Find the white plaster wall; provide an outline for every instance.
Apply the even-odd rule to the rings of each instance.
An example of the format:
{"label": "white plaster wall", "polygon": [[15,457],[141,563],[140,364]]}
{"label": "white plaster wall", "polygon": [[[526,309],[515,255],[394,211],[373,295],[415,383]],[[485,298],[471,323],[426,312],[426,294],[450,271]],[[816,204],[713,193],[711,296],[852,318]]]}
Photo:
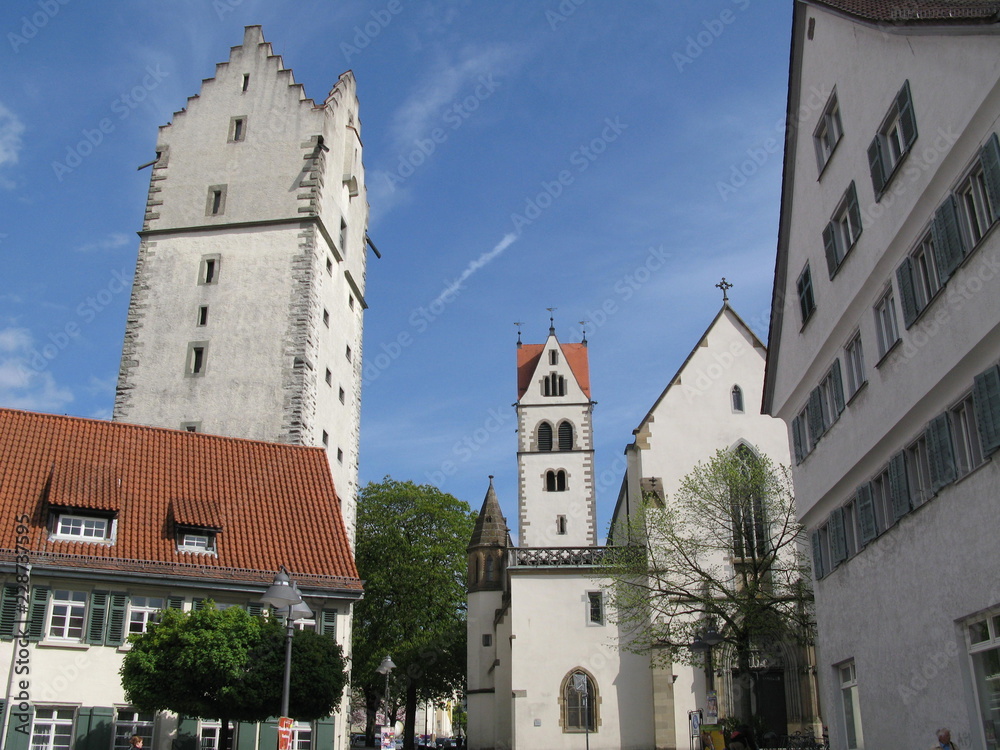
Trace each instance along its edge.
{"label": "white plaster wall", "polygon": [[648,658],[620,651],[617,647],[617,629],[614,625],[594,626],[589,624],[587,591],[600,591],[600,582],[590,578],[586,570],[560,569],[524,571],[515,569],[511,573],[511,592],[515,605],[511,611],[511,688],[513,692],[515,745],[519,750],[581,748],[584,738],[578,733],[563,733],[560,724],[559,692],[563,677],[576,668],[585,668],[597,681],[600,704],[598,731],[589,735],[592,750],[608,749],[650,748],[653,744],[653,720],[650,700],[652,681]]}

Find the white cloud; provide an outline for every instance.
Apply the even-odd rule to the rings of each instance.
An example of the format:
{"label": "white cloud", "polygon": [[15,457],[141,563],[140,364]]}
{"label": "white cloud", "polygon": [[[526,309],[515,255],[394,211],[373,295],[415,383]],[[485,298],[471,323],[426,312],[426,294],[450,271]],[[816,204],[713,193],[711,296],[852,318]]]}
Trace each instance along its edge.
{"label": "white cloud", "polygon": [[73,400],[73,394],[67,389],[57,385],[51,373],[43,368],[47,363],[35,350],[30,332],[23,328],[9,327],[0,330],[0,406],[35,411],[56,411]]}
{"label": "white cloud", "polygon": [[127,245],[129,241],[129,235],[115,232],[105,238],[91,242],[85,244],[76,248],[75,251],[83,253],[116,249]]}
{"label": "white cloud", "polygon": [[426,135],[443,116],[447,107],[462,98],[471,94],[480,76],[498,75],[515,66],[520,55],[515,49],[505,45],[497,45],[484,49],[467,49],[454,60],[441,57],[429,76],[421,82],[395,113],[391,127],[396,149],[411,147],[414,141]]}
{"label": "white cloud", "polygon": [[[24,125],[16,115],[0,102],[0,168],[17,162],[22,146],[21,136],[25,129]],[[3,181],[4,186],[8,186],[7,182]]]}

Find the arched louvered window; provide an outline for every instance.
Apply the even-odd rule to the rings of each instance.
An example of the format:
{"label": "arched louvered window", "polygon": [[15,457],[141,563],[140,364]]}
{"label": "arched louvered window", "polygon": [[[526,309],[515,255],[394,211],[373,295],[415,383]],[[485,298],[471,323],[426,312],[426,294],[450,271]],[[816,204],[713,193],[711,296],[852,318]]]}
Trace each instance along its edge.
{"label": "arched louvered window", "polygon": [[732,398],[732,408],[735,413],[744,413],[744,402],[742,389],[738,385],[734,385],[731,392]]}
{"label": "arched louvered window", "polygon": [[539,451],[551,451],[553,444],[553,435],[552,426],[546,422],[542,422],[538,428],[538,438],[537,442]]}
{"label": "arched louvered window", "polygon": [[564,421],[559,424],[558,431],[558,444],[560,450],[571,450],[573,447],[573,428],[570,422]]}

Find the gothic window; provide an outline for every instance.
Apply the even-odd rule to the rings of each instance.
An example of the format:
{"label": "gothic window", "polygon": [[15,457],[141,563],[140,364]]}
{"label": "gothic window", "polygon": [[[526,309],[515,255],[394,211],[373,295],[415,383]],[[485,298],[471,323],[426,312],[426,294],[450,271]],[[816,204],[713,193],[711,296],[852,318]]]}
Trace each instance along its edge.
{"label": "gothic window", "polygon": [[565,378],[555,373],[551,373],[543,378],[543,396],[565,396]]}
{"label": "gothic window", "polygon": [[470,584],[474,585],[478,583],[479,573],[479,561],[478,557],[474,557],[472,561],[471,569],[470,574]]}
{"label": "gothic window", "polygon": [[732,389],[732,408],[734,413],[744,413],[744,403],[742,390],[739,385],[734,385]]}
{"label": "gothic window", "polygon": [[495,559],[491,556],[487,556],[485,562],[485,582],[493,582],[495,579]]}
{"label": "gothic window", "polygon": [[542,422],[538,428],[538,437],[537,442],[539,451],[552,451],[553,439],[552,426],[546,422]]}
{"label": "gothic window", "polygon": [[766,525],[764,516],[759,459],[747,445],[742,445],[735,451],[743,469],[730,487],[730,499],[732,514],[734,549],[734,557],[744,559],[760,559],[765,555],[767,546]]}
{"label": "gothic window", "polygon": [[573,428],[569,421],[564,421],[559,424],[558,432],[559,450],[571,450],[573,447]]}
{"label": "gothic window", "polygon": [[598,707],[599,699],[597,695],[596,685],[592,677],[581,669],[576,669],[564,678],[561,693],[561,722],[564,733],[572,733],[588,731],[592,733],[597,731],[598,721]]}

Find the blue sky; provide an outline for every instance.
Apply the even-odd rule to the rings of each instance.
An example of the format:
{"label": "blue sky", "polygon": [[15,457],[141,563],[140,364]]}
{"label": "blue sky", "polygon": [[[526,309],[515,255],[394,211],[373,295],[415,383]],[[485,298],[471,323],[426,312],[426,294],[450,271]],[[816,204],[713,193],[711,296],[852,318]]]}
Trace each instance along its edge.
{"label": "blue sky", "polygon": [[311,97],[321,100],[343,70],[352,69],[358,81],[371,217],[369,231],[384,258],[369,257],[360,475],[363,483],[384,476],[435,484],[478,508],[492,473],[508,520],[516,523],[515,322],[521,320],[526,344],[545,341],[550,306],[562,341],[579,341],[580,321],[587,320],[595,425],[599,525],[606,527],[623,473],[622,451],[640,420],[718,311],[722,296],[714,284],[727,276],[733,305],[765,341],[775,252],[791,4],[756,0],[617,2],[540,0],[536,2],[350,2],[5,0],[0,15],[0,406],[109,418],[149,174],[136,168],[152,159],[158,126],[167,123],[242,38],[244,24],[262,24],[265,36]]}

